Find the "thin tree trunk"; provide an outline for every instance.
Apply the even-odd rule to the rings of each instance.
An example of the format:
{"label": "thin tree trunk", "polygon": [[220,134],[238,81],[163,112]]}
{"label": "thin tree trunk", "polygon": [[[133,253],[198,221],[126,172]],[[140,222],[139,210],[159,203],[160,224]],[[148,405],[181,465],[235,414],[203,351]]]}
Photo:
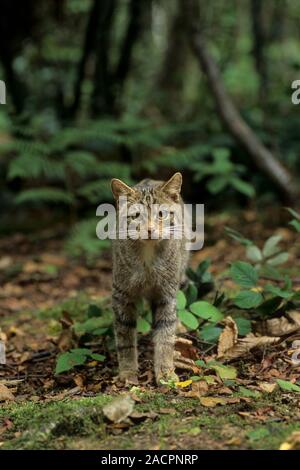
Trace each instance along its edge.
{"label": "thin tree trunk", "polygon": [[160,72],[155,87],[158,91],[159,105],[160,110],[174,119],[178,114],[178,109],[181,109],[181,101],[185,76],[184,69],[187,61],[188,53],[188,42],[186,39],[186,23],[180,8],[179,8],[171,22],[168,34],[167,47]]}
{"label": "thin tree trunk", "polygon": [[115,108],[119,107],[121,97],[124,86],[130,70],[132,59],[133,50],[142,29],[142,20],[145,7],[145,0],[130,0],[128,11],[128,24],[124,39],[120,51],[119,58],[113,77],[113,104]]}
{"label": "thin tree trunk", "polygon": [[268,90],[268,83],[267,62],[265,54],[266,36],[263,18],[263,0],[250,0],[250,4],[252,24],[252,29],[253,47],[252,51],[254,59],[256,70],[260,80],[259,91],[259,97],[263,108],[265,108],[267,102]]}
{"label": "thin tree trunk", "polygon": [[96,40],[97,44],[96,51],[97,56],[94,80],[94,90],[92,96],[92,101],[91,105],[92,115],[95,117],[105,114],[110,114],[112,109],[112,86],[109,62],[111,27],[116,5],[116,0],[103,0],[101,5],[100,20],[98,28],[98,32]]}
{"label": "thin tree trunk", "polygon": [[240,114],[232,99],[227,92],[224,86],[217,64],[211,56],[204,41],[199,23],[201,17],[197,0],[181,0],[184,14],[187,18],[192,48],[199,63],[203,71],[207,77],[208,84],[216,103],[221,118],[224,124],[232,135],[240,145],[244,147],[258,168],[267,175],[288,200],[289,199],[292,203],[299,194],[299,189],[291,173],[282,164],[263,144],[258,138],[254,132],[244,120]]}
{"label": "thin tree trunk", "polygon": [[73,102],[68,113],[72,119],[77,112],[80,106],[81,93],[82,83],[84,79],[85,73],[86,65],[91,54],[95,47],[97,32],[99,26],[101,5],[99,0],[94,0],[93,4],[90,11],[89,17],[86,28],[83,49],[81,59],[78,65],[78,68],[76,80],[74,88],[74,97]]}

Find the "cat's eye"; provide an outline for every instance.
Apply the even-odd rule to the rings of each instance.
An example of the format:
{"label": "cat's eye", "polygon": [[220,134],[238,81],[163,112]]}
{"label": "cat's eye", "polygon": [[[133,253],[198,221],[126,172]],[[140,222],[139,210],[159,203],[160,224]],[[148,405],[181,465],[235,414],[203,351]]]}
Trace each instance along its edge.
{"label": "cat's eye", "polygon": [[158,218],[161,220],[167,220],[169,218],[170,214],[171,213],[167,210],[166,210],[163,209],[158,212]]}

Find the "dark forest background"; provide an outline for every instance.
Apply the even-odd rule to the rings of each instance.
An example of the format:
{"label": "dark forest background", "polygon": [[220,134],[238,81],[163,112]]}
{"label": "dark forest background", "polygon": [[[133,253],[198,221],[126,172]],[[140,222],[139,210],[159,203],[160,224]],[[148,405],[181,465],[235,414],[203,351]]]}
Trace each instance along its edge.
{"label": "dark forest background", "polygon": [[291,103],[292,82],[300,77],[300,4],[292,0],[215,0],[208,2],[193,0],[31,0],[0,0],[0,78],[6,82],[8,104],[0,106],[0,164],[1,232],[6,234],[16,230],[33,231],[61,222],[67,227],[66,249],[73,255],[84,253],[90,255],[99,250],[99,241],[95,239],[95,209],[100,202],[112,200],[109,183],[112,177],[123,179],[130,184],[146,176],[163,179],[179,169],[184,175],[184,197],[191,202],[205,202],[208,211],[298,203],[300,134],[299,130],[300,108]]}

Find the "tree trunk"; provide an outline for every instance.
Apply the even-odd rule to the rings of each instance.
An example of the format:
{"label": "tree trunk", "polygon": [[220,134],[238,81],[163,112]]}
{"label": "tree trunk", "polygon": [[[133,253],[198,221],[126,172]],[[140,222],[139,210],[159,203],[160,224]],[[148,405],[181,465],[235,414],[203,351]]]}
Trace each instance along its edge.
{"label": "tree trunk", "polygon": [[248,153],[258,168],[268,176],[282,193],[290,202],[294,202],[295,198],[299,195],[299,189],[292,175],[275,157],[263,144],[242,117],[239,112],[233,101],[225,89],[217,64],[211,56],[205,44],[199,24],[201,18],[197,0],[181,0],[184,14],[187,18],[192,48],[199,63],[203,71],[207,77],[208,84],[216,103],[221,118],[224,124],[235,139]]}
{"label": "tree trunk", "polygon": [[168,34],[167,47],[160,72],[156,84],[155,94],[157,95],[157,91],[158,89],[159,107],[162,112],[175,120],[178,115],[178,110],[181,109],[181,101],[184,83],[185,75],[184,71],[188,55],[188,43],[186,39],[186,22],[179,7],[171,23]]}
{"label": "tree trunk", "polygon": [[250,0],[252,27],[253,48],[252,51],[254,59],[256,70],[260,80],[259,93],[259,98],[263,108],[265,108],[267,102],[268,90],[268,83],[267,62],[265,54],[266,35],[265,30],[263,18],[263,0]]}
{"label": "tree trunk", "polygon": [[95,47],[96,41],[97,31],[99,27],[100,15],[101,6],[99,0],[94,0],[93,4],[91,8],[86,28],[83,49],[81,59],[78,65],[78,68],[76,80],[74,88],[74,97],[73,102],[68,112],[69,116],[73,118],[77,112],[80,106],[81,92],[82,83],[84,79],[85,73],[86,65],[91,54]]}
{"label": "tree trunk", "polygon": [[123,89],[130,70],[132,59],[133,50],[142,29],[142,20],[145,7],[145,0],[130,0],[128,11],[128,23],[126,32],[120,51],[119,58],[113,77],[113,105],[116,112],[118,110]]}
{"label": "tree trunk", "polygon": [[96,58],[96,63],[94,81],[94,90],[92,96],[92,101],[91,105],[92,115],[95,117],[111,113],[112,109],[112,87],[110,69],[109,63],[110,43],[111,27],[116,5],[116,0],[103,0],[101,3],[100,19],[98,27],[98,32],[96,40],[97,45],[96,50],[97,57]]}

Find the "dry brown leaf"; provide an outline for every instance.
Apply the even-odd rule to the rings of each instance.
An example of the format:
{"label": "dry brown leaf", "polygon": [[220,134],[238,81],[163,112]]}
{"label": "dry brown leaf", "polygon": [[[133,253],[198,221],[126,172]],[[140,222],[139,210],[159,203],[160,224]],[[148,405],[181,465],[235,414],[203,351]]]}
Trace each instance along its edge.
{"label": "dry brown leaf", "polygon": [[196,398],[201,399],[199,398],[207,394],[209,388],[207,382],[203,380],[200,381],[192,383],[192,390],[191,390],[187,392],[181,392],[180,394],[188,398]]}
{"label": "dry brown leaf", "polygon": [[0,402],[7,401],[14,401],[15,399],[14,395],[12,393],[6,386],[1,383],[0,384]]}
{"label": "dry brown leaf", "polygon": [[160,408],[159,411],[160,414],[174,414],[176,413],[176,409],[174,408]]}
{"label": "dry brown leaf", "polygon": [[277,386],[277,384],[275,383],[261,382],[263,383],[258,384],[259,387],[263,392],[268,393],[272,393],[275,389]]}
{"label": "dry brown leaf", "polygon": [[231,359],[240,357],[252,350],[252,349],[262,347],[269,345],[278,343],[281,338],[279,337],[257,336],[256,337],[253,333],[249,333],[245,338],[239,339],[237,343],[230,349],[224,352],[223,358],[227,359]]}
{"label": "dry brown leaf", "polygon": [[257,331],[263,334],[271,336],[280,336],[292,333],[300,329],[300,312],[296,310],[292,310],[294,311],[286,312],[286,316],[282,316],[278,318],[274,318],[261,322],[257,322]]}
{"label": "dry brown leaf", "polygon": [[214,407],[218,405],[224,405],[227,403],[227,399],[223,398],[213,397],[199,397],[201,405],[205,406],[206,407]]}
{"label": "dry brown leaf", "polygon": [[224,319],[225,328],[224,329],[220,335],[218,343],[217,358],[223,357],[226,352],[227,351],[234,347],[238,340],[238,329],[236,324],[232,317],[228,316],[228,317]]}

